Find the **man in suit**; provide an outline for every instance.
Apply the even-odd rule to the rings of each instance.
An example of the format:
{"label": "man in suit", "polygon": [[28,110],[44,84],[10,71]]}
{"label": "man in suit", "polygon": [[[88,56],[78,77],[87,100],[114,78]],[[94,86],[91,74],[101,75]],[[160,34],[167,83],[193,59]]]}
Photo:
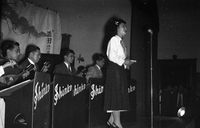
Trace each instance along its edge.
{"label": "man in suit", "polygon": [[[1,47],[3,57],[0,59],[1,61],[0,60],[0,65],[3,65],[10,62],[15,63],[13,66],[11,66],[4,68],[4,72],[2,72],[2,77],[0,78],[0,82],[3,83],[7,82],[9,81],[4,81],[4,79],[2,79],[7,77],[5,76],[13,75],[17,75],[23,71],[18,64],[20,55],[20,50],[19,43],[11,40],[4,40],[3,42],[2,40]],[[19,82],[29,75],[29,72],[24,72],[22,75],[15,79],[18,79],[18,83]],[[9,79],[10,80],[11,76]]]}
{"label": "man in suit", "polygon": [[76,74],[76,69],[72,66],[73,60],[74,62],[75,55],[74,51],[70,49],[67,49],[63,51],[62,54],[64,61],[61,63],[56,65],[53,72],[54,76],[55,74],[64,75],[70,75],[75,76]]}
{"label": "man in suit", "polygon": [[[1,46],[2,56],[4,56],[0,58],[0,65],[2,65],[1,75],[0,79],[0,87],[3,88],[7,87],[7,81],[3,79],[6,76],[10,75],[14,75],[20,73],[22,70],[17,63],[18,63],[20,54],[20,50],[19,43],[12,40],[4,40],[3,42],[2,40]],[[0,127],[4,128],[5,126],[5,103],[3,98],[0,98]],[[24,78],[30,73],[27,72],[26,74],[26,72],[21,76]],[[11,63],[14,65],[10,66],[5,66],[9,63]]]}
{"label": "man in suit", "polygon": [[29,79],[33,79],[36,71],[40,71],[39,70],[38,64],[37,64],[41,57],[41,55],[40,48],[38,46],[31,44],[32,45],[28,45],[26,49],[25,56],[26,59],[21,63],[20,62],[20,67],[25,70],[26,69],[29,67],[31,67],[31,68],[27,70],[30,70],[30,75],[26,78]]}
{"label": "man in suit", "polygon": [[92,66],[88,68],[88,73],[87,71],[86,76],[87,82],[89,79],[90,78],[102,78],[103,76],[102,70],[100,69],[104,66],[105,60],[105,59],[104,55],[100,54],[95,54],[94,56],[94,60],[95,64]]}

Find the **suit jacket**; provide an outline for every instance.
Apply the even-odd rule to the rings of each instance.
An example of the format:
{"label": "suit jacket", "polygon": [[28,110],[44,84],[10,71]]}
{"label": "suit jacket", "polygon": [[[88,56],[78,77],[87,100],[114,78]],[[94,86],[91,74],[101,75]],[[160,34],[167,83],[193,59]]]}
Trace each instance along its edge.
{"label": "suit jacket", "polygon": [[102,78],[103,76],[101,69],[98,68],[97,65],[93,65],[95,66],[92,66],[88,68],[88,72],[86,74],[86,78],[92,78],[90,77],[95,78]]}
{"label": "suit jacket", "polygon": [[64,62],[61,63],[56,65],[54,69],[53,74],[66,75],[70,75],[75,76],[76,74],[76,69],[75,68],[71,66],[71,70],[73,71],[70,71]]}
{"label": "suit jacket", "polygon": [[[36,65],[35,63],[35,68],[34,69],[30,71],[30,75],[25,79],[34,79],[35,72],[39,70],[38,67],[37,63]],[[23,61],[20,65],[20,66],[24,71],[27,67],[27,66],[31,64],[29,60],[27,59]]]}

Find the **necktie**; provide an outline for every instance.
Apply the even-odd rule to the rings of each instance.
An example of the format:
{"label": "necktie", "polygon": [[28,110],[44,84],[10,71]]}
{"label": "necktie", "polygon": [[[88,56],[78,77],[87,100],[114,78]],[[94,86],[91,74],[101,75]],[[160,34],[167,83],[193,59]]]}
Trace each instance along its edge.
{"label": "necktie", "polygon": [[68,65],[68,69],[71,73],[71,67],[72,66]]}
{"label": "necktie", "polygon": [[36,71],[37,71],[37,67],[34,63],[33,66],[34,66],[33,70]]}
{"label": "necktie", "polygon": [[103,74],[100,68],[100,77],[103,77]]}

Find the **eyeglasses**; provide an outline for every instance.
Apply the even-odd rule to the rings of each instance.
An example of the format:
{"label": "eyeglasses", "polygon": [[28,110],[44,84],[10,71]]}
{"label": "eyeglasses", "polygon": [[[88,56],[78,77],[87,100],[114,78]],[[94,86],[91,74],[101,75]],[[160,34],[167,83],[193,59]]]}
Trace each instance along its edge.
{"label": "eyeglasses", "polygon": [[39,57],[41,56],[41,53],[35,52],[33,54]]}

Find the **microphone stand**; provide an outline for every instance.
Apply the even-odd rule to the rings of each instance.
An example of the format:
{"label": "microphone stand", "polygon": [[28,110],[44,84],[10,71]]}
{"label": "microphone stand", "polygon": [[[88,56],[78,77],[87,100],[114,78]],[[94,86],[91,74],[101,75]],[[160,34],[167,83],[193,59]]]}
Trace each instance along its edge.
{"label": "microphone stand", "polygon": [[151,83],[151,128],[153,128],[153,70],[152,55],[152,41],[153,31],[150,29],[148,29],[148,31],[150,34],[150,69]]}

